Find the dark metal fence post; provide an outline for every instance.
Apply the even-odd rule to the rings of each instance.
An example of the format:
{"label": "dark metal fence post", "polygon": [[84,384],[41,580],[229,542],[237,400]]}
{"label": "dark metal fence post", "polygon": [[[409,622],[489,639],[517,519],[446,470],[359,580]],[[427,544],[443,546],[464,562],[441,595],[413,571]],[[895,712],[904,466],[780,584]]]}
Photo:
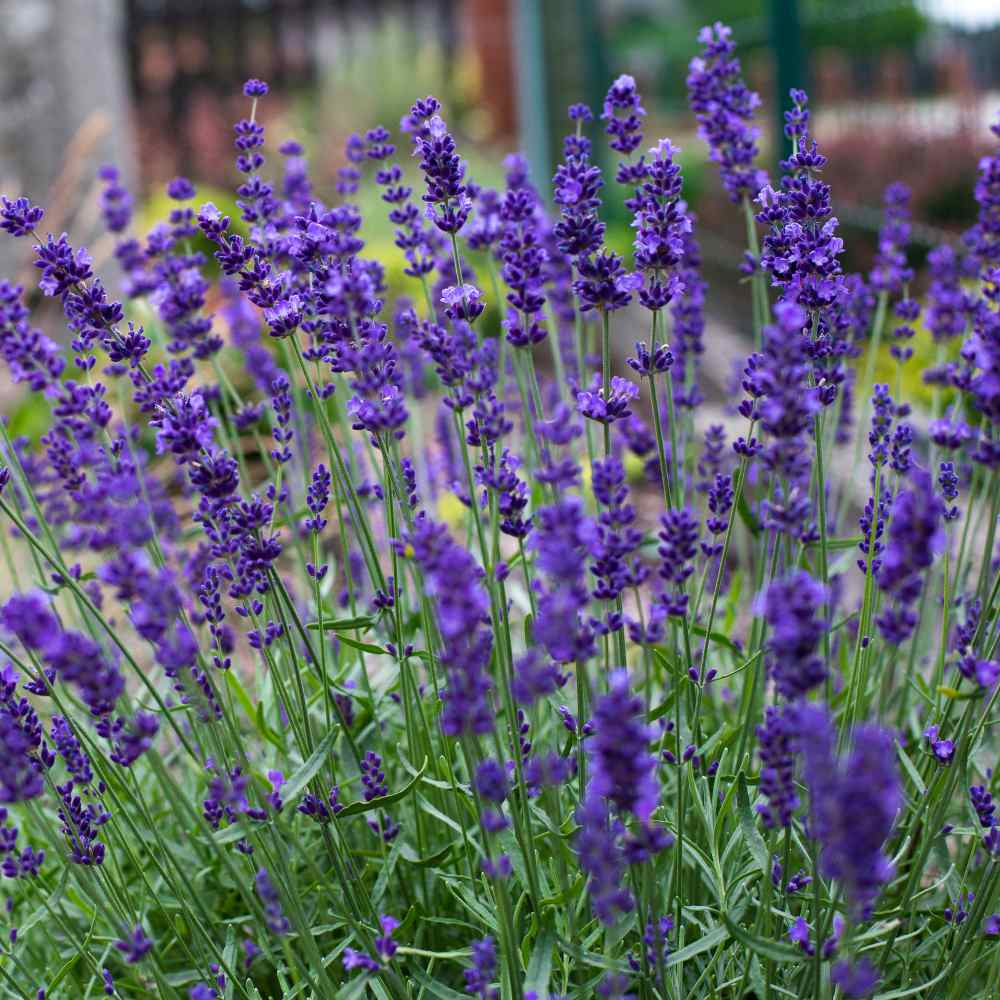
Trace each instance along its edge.
{"label": "dark metal fence post", "polygon": [[776,67],[775,79],[777,94],[773,105],[776,110],[775,137],[775,158],[776,162],[791,155],[791,144],[784,134],[784,111],[790,109],[789,89],[806,87],[806,71],[797,0],[770,0],[770,32]]}
{"label": "dark metal fence post", "polygon": [[543,25],[539,0],[516,0],[512,26],[517,98],[518,124],[521,146],[528,159],[533,180],[541,191],[548,190],[548,180],[551,176],[549,127]]}

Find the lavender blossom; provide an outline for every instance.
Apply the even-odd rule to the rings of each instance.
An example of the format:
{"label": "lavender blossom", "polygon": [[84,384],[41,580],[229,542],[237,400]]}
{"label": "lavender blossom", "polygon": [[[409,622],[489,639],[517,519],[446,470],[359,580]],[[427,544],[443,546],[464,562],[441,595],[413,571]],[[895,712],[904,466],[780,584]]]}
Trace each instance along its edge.
{"label": "lavender blossom", "polygon": [[606,802],[597,794],[588,794],[577,811],[576,818],[580,826],[575,845],[581,868],[588,876],[587,888],[594,913],[603,924],[611,925],[615,922],[617,914],[630,912],[634,907],[634,899],[624,884],[625,861],[618,839],[618,832],[609,817]]}
{"label": "lavender blossom", "polygon": [[873,726],[863,726],[854,731],[851,754],[844,760],[834,755],[834,731],[831,721],[823,709],[813,705],[802,705],[795,716],[798,746],[802,755],[804,776],[810,798],[811,835],[821,844],[820,868],[825,877],[838,879],[843,885],[855,914],[864,917],[868,915],[883,885],[892,876],[892,865],[882,850],[903,799],[892,740],[888,733]]}
{"label": "lavender blossom", "polygon": [[588,793],[608,799],[620,812],[634,814],[643,824],[647,823],[659,797],[659,790],[655,778],[655,758],[647,751],[652,733],[636,718],[642,711],[642,700],[630,693],[628,672],[618,669],[608,678],[609,693],[598,699],[595,705],[593,720],[596,732],[587,746],[593,769],[593,775]]}
{"label": "lavender blossom", "polygon": [[822,659],[817,653],[817,645],[829,625],[821,616],[827,597],[826,590],[803,569],[783,579],[772,582],[764,598],[764,616],[770,628],[768,643],[768,670],[782,696],[790,700],[803,697],[826,678],[826,670]]}
{"label": "lavender blossom", "polygon": [[689,104],[698,121],[700,137],[708,144],[712,161],[718,164],[724,187],[734,203],[746,198],[753,201],[767,182],[766,171],[753,165],[758,153],[759,127],[753,124],[754,113],[760,104],[760,98],[755,92],[748,89],[741,76],[740,62],[734,55],[736,46],[732,39],[732,30],[719,22],[711,26],[702,28],[698,36],[699,44],[703,47],[701,55],[691,60],[687,82]]}
{"label": "lavender blossom", "polygon": [[593,629],[580,618],[588,603],[589,596],[584,580],[586,557],[596,549],[598,541],[596,525],[585,515],[582,502],[577,497],[568,496],[556,504],[538,511],[536,529],[529,541],[529,547],[536,552],[536,565],[545,580],[544,588],[538,600],[538,614],[535,624],[535,636],[556,662],[569,662],[590,657],[594,648]]}
{"label": "lavender blossom", "polygon": [[283,935],[288,933],[290,929],[290,924],[284,913],[279,895],[272,883],[266,868],[260,868],[255,877],[255,888],[264,908],[266,923],[269,931],[275,935]]}
{"label": "lavender blossom", "polygon": [[643,274],[644,284],[639,291],[639,300],[646,308],[655,311],[668,305],[686,286],[678,271],[687,251],[684,236],[691,231],[691,222],[679,197],[681,190],[680,166],[673,160],[678,150],[666,138],[650,150],[650,161],[637,191],[637,207],[633,224],[637,231],[634,247],[636,269]]}
{"label": "lavender blossom", "polygon": [[613,83],[606,96],[601,120],[606,122],[605,131],[611,138],[610,147],[627,156],[633,152],[642,142],[641,119],[647,114],[641,104],[635,81],[631,76],[622,75]]}
{"label": "lavender blossom", "polygon": [[899,293],[913,278],[913,271],[907,266],[905,249],[910,233],[910,190],[906,185],[898,182],[887,186],[884,195],[885,219],[879,233],[878,248],[869,280],[873,288],[880,292]]}
{"label": "lavender blossom", "polygon": [[944,504],[935,493],[931,476],[925,470],[914,468],[909,476],[913,488],[901,490],[895,498],[888,542],[877,577],[879,588],[896,599],[895,606],[886,608],[876,621],[885,640],[897,646],[913,632],[917,619],[913,607],[921,593],[924,575],[943,544],[942,518],[945,512]]}
{"label": "lavender blossom", "polygon": [[799,799],[795,784],[795,718],[770,705],[766,710],[765,724],[757,727],[756,734],[759,741],[759,753],[761,761],[760,790],[767,800],[767,805],[758,805],[757,810],[767,828],[788,827],[799,804]]}
{"label": "lavender blossom", "polygon": [[756,220],[772,227],[763,240],[760,265],[780,292],[783,301],[794,302],[812,312],[830,307],[841,293],[842,279],[839,258],[843,251],[843,241],[836,234],[838,223],[832,212],[829,187],[816,176],[826,164],[826,158],[819,153],[815,141],[809,138],[807,97],[802,91],[792,90],[793,113],[798,123],[793,155],[781,164],[786,171],[778,192],[767,186],[761,190],[756,200],[759,207]]}
{"label": "lavender blossom", "polygon": [[471,948],[472,966],[465,970],[465,991],[484,1000],[493,1000],[500,995],[498,990],[490,985],[496,974],[497,968],[497,959],[495,943],[491,937],[487,936],[480,940],[473,942]]}
{"label": "lavender blossom", "polygon": [[603,185],[600,169],[590,162],[591,146],[585,137],[578,134],[566,137],[564,144],[564,160],[559,166],[553,180],[554,191],[553,198],[562,216],[553,229],[559,250],[575,260],[586,259],[597,250],[603,239],[606,225],[598,219],[597,211],[600,205],[599,191]]}
{"label": "lavender blossom", "polygon": [[115,946],[123,955],[129,964],[135,964],[141,961],[149,952],[152,948],[152,942],[147,938],[141,925],[137,924],[132,929],[127,929],[122,938],[115,942]]}
{"label": "lavender blossom", "polygon": [[482,582],[483,574],[468,551],[451,540],[445,526],[437,524],[425,517],[420,517],[396,545],[400,553],[414,559],[422,568],[429,595],[433,599],[444,644],[440,657],[448,673],[448,688],[444,695],[445,706],[441,716],[441,728],[449,736],[489,733],[493,728],[494,722],[489,695],[492,686],[486,669],[492,645],[489,631],[484,627],[489,621],[489,601]]}
{"label": "lavender blossom", "polygon": [[465,166],[457,155],[455,143],[438,111],[440,106],[436,99],[429,97],[425,101],[417,102],[410,111],[411,120],[421,120],[423,127],[415,135],[415,152],[420,158],[420,167],[424,174],[427,190],[422,197],[427,206],[427,217],[442,232],[453,235],[460,231],[468,218],[472,205],[465,180]]}

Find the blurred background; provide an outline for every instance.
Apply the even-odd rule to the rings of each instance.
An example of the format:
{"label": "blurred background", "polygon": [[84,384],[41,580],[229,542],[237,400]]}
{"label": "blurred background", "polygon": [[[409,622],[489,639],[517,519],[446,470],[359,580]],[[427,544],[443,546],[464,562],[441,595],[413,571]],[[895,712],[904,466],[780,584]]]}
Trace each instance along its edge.
{"label": "blurred background", "polygon": [[[736,275],[743,240],[742,219],[723,196],[686,106],[685,77],[700,25],[721,18],[733,27],[746,78],[762,95],[763,154],[771,167],[781,154],[781,95],[796,84],[810,89],[816,135],[830,162],[826,174],[848,248],[847,269],[867,269],[881,213],[882,190],[894,178],[914,188],[916,260],[933,243],[954,237],[974,219],[973,187],[978,156],[990,144],[989,124],[1000,105],[1000,0],[0,0],[0,193],[29,196],[47,207],[46,228],[91,241],[98,261],[111,250],[99,237],[96,170],[114,161],[142,207],[139,220],[151,222],[165,214],[164,182],[179,173],[197,180],[200,198],[228,208],[235,183],[231,124],[246,111],[239,85],[250,75],[268,80],[272,90],[261,110],[271,152],[285,139],[296,138],[309,150],[313,178],[321,192],[331,193],[347,135],[380,122],[393,129],[416,96],[438,95],[476,180],[488,185],[502,181],[502,154],[519,148],[529,156],[535,180],[545,188],[559,154],[567,104],[582,99],[598,110],[610,80],[623,71],[636,76],[648,111],[647,140],[667,135],[683,148],[686,198],[698,216],[712,307],[722,321],[746,306]],[[364,231],[371,254],[393,256],[388,226],[373,193]],[[23,269],[26,242],[0,241],[0,273],[11,277]],[[615,203],[608,205],[610,243],[622,249],[631,241],[625,212]]]}

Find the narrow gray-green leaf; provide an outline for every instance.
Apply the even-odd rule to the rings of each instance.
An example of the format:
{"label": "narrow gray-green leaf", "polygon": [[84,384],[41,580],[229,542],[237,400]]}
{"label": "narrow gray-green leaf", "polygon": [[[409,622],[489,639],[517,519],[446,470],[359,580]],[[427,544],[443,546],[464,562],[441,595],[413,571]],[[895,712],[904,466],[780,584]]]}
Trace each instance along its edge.
{"label": "narrow gray-green leaf", "polygon": [[372,628],[379,620],[379,616],[365,615],[338,619],[325,620],[321,623],[317,621],[308,623],[307,628],[311,630],[318,630],[338,632]]}
{"label": "narrow gray-green leaf", "polygon": [[730,933],[736,940],[755,953],[775,963],[783,963],[792,962],[801,963],[805,957],[800,948],[761,938],[750,933],[741,927],[727,914],[722,913],[723,920]]}
{"label": "narrow gray-green leaf", "polygon": [[729,934],[726,926],[718,925],[697,940],[673,953],[665,963],[665,967],[671,967],[682,964],[692,958],[719,945],[728,938]]}
{"label": "narrow gray-green leaf", "polygon": [[757,828],[754,819],[744,774],[740,771],[737,781],[737,800],[740,829],[749,850],[762,874],[767,875],[770,867],[770,860],[764,840]]}
{"label": "narrow gray-green leaf", "polygon": [[339,726],[330,730],[323,738],[306,761],[292,775],[282,789],[282,795],[285,800],[292,801],[301,793],[320,770],[328,758],[339,733]]}
{"label": "narrow gray-green leaf", "polygon": [[536,939],[528,965],[524,985],[525,991],[534,990],[541,999],[549,995],[549,982],[553,961],[553,950],[556,940],[556,934],[548,927],[543,927]]}

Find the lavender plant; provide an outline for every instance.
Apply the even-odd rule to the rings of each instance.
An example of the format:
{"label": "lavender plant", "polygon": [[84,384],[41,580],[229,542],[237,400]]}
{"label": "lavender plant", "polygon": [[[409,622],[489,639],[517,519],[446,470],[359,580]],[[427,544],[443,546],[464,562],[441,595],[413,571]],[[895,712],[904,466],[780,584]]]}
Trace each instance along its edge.
{"label": "lavender plant", "polygon": [[[796,90],[786,124],[794,151],[772,183],[757,161],[756,97],[743,82],[730,30],[715,24],[689,74],[691,106],[729,196],[746,214],[754,350],[743,362],[743,399],[731,426],[701,423],[706,286],[675,147],[665,138],[641,154],[645,111],[632,77],[613,82],[600,117],[636,227],[631,261],[605,247],[592,111],[575,105],[550,209],[520,157],[508,159],[503,192],[474,182],[436,99],[416,100],[395,136],[379,125],[351,137],[332,201],[319,200],[301,145],[286,142],[279,171],[265,163],[264,82],[246,82],[248,117],[236,124],[238,219],[200,202],[190,180],[170,182],[171,214],[145,235],[134,230],[131,195],[107,167],[101,206],[124,284],[117,300],[84,249],[45,229],[44,211],[23,198],[0,201],[1,228],[32,246],[39,293],[59,305],[69,335],[53,340],[32,324],[33,290],[0,283],[0,345],[10,381],[43,402],[51,419],[36,441],[1,424],[0,506],[7,586],[0,611],[0,853],[7,927],[0,957],[3,996],[23,998],[452,998],[995,997],[1000,986],[1000,829],[995,802],[1000,580],[995,552],[1000,490],[1000,153],[980,163],[978,222],[959,245],[936,249],[923,307],[907,263],[908,193],[894,186],[870,275],[848,275],[805,94]],[[902,401],[903,372],[922,307],[938,351],[931,413]],[[398,260],[368,257],[356,193],[374,184],[394,231]],[[878,346],[889,305],[900,320],[890,347],[900,373],[893,391],[856,359]],[[411,288],[392,301],[388,275],[398,270]]]}

